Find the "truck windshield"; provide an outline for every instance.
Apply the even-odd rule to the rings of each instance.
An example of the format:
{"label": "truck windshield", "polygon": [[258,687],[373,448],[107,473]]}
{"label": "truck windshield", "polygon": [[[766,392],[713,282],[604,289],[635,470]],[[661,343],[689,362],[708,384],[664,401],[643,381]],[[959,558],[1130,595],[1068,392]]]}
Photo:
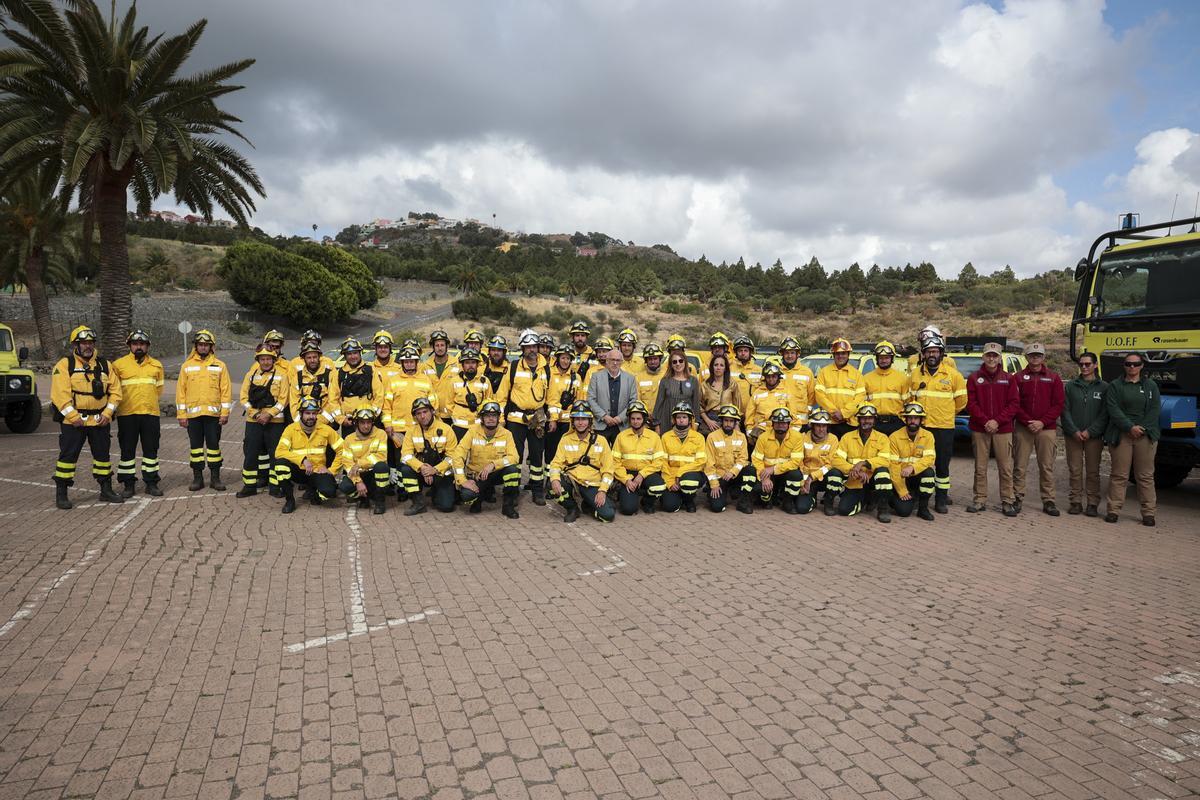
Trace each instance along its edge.
{"label": "truck windshield", "polygon": [[7,330],[0,328],[0,351],[12,351],[14,348],[11,333]]}
{"label": "truck windshield", "polygon": [[1200,311],[1200,244],[1188,243],[1166,248],[1141,248],[1102,257],[1094,293],[1100,300],[1093,312],[1098,317],[1121,317],[1193,311]]}

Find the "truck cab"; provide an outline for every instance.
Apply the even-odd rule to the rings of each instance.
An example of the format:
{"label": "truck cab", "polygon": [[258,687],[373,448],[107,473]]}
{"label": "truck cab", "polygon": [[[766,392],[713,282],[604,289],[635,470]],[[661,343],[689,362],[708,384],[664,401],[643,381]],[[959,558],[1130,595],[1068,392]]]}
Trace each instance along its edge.
{"label": "truck cab", "polygon": [[1076,267],[1075,278],[1080,284],[1070,332],[1071,358],[1086,350],[1098,355],[1101,376],[1108,381],[1122,375],[1122,361],[1129,352],[1142,353],[1147,363],[1143,376],[1154,380],[1162,392],[1160,424],[1162,435],[1156,455],[1156,484],[1164,488],[1179,485],[1200,462],[1200,438],[1197,434],[1197,398],[1200,394],[1200,233],[1196,232],[1200,217],[1141,226],[1136,224],[1134,215],[1123,215],[1121,228],[1101,235]]}
{"label": "truck cab", "polygon": [[22,366],[28,358],[28,348],[23,346],[16,350],[12,329],[0,322],[0,411],[3,415],[7,426],[13,433],[33,433],[41,422],[42,406],[36,392],[36,379],[33,371]]}

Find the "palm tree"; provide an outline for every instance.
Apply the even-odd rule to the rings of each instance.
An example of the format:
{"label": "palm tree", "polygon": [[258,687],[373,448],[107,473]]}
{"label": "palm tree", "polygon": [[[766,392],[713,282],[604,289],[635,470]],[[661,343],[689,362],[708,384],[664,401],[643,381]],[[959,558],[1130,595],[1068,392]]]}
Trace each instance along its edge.
{"label": "palm tree", "polygon": [[61,165],[64,183],[80,190],[81,203],[93,213],[100,235],[101,344],[110,355],[119,352],[133,320],[125,227],[129,192],[133,194],[139,214],[149,213],[153,199],[171,190],[175,200],[209,219],[217,205],[244,226],[255,206],[250,192],[265,194],[254,168],[234,149],[214,136],[225,134],[246,140],[235,126],[241,120],[218,109],[215,100],[242,87],[226,82],[255,62],[251,58],[185,77],[178,75],[206,27],[203,19],[179,35],[164,38],[136,25],[136,5],[132,5],[122,19],[105,20],[94,0],[64,0],[62,11],[50,0],[0,0],[0,29],[16,47],[0,51],[0,173],[5,181],[33,172],[48,161]]}
{"label": "palm tree", "polygon": [[43,359],[51,359],[59,350],[50,313],[46,286],[47,276],[60,284],[71,283],[71,272],[67,259],[70,249],[68,233],[72,221],[68,212],[72,192],[60,190],[60,174],[56,164],[47,163],[34,172],[23,176],[8,186],[0,197],[0,274],[15,283],[23,280],[28,290]]}

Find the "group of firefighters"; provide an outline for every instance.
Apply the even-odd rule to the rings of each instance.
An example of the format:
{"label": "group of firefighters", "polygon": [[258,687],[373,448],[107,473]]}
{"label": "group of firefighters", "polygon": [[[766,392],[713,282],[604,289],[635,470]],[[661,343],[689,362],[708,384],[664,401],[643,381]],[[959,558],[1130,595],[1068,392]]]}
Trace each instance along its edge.
{"label": "group of firefighters", "polygon": [[[454,356],[447,333],[432,333],[427,354],[410,338],[397,347],[387,330],[373,335],[369,362],[358,338],[343,340],[338,364],[323,351],[319,333],[304,332],[296,358],[284,357],[284,335],[269,330],[255,350],[255,362],[243,378],[238,403],[246,418],[239,499],[264,491],[283,500],[282,513],[296,511],[295,486],[315,505],[341,495],[378,515],[385,512],[389,495],[410,503],[406,516],[463,505],[475,514],[500,491],[503,516],[517,519],[523,472],[534,505],[545,505],[547,495],[565,508],[567,523],[586,513],[606,522],[620,514],[696,511],[698,495],[717,513],[732,504],[743,513],[774,506],[789,514],[806,514],[820,502],[826,515],[850,516],[873,509],[881,522],[914,514],[925,521],[948,512],[955,416],[968,409],[976,452],[975,498],[968,511],[985,509],[989,453],[997,457],[1004,514],[1019,514],[1029,456],[1036,453],[1045,512],[1057,517],[1052,478],[1054,428],[1063,408],[1062,381],[1044,367],[1044,347],[1027,348],[1030,365],[1019,377],[997,369],[1000,345],[985,345],[982,368],[967,378],[957,371],[936,326],[924,328],[909,370],[896,367],[897,349],[887,340],[875,346],[876,368],[863,375],[850,361],[851,344],[841,337],[831,342],[831,362],[814,374],[800,359],[800,344],[788,336],[761,366],[749,337],[710,336],[708,365],[693,367],[682,336],[642,347],[632,330],[593,339],[587,322],[576,322],[565,344],[528,330],[520,335],[514,360],[505,337],[468,331]],[[61,429],[56,506],[68,510],[77,457],[88,443],[102,501],[119,502],[136,494],[138,448],[146,494],[159,496],[159,416],[165,374],[143,330],[128,335],[129,353],[109,362],[97,354],[95,331],[81,325],[71,333],[71,352],[54,367],[50,398]],[[206,487],[223,492],[221,433],[234,409],[233,383],[210,331],[200,330],[179,372],[174,408],[189,437],[193,492]],[[120,493],[114,489],[110,455],[110,422],[118,426]],[[1072,514],[1080,512],[1072,462]],[[1109,496],[1110,522],[1121,506]],[[1094,447],[1086,447],[1090,479]]]}

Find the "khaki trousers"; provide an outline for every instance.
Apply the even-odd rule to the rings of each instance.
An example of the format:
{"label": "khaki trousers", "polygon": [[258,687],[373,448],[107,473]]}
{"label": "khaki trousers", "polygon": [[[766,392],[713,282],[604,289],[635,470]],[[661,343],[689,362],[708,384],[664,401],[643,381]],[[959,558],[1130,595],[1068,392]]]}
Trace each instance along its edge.
{"label": "khaki trousers", "polygon": [[1156,512],[1156,491],[1154,481],[1154,463],[1158,443],[1145,436],[1135,440],[1127,433],[1122,435],[1120,441],[1110,449],[1111,459],[1111,470],[1107,506],[1108,513],[1120,513],[1125,498],[1131,467],[1140,503],[1142,516],[1154,516]]}
{"label": "khaki trousers", "polygon": [[1056,430],[1043,428],[1036,435],[1023,425],[1017,424],[1014,428],[1015,433],[1013,478],[1015,492],[1018,499],[1023,499],[1026,493],[1026,475],[1030,454],[1036,453],[1039,476],[1040,497],[1043,503],[1056,501],[1054,481],[1054,462],[1056,450]]}
{"label": "khaki trousers", "polygon": [[1087,506],[1098,506],[1100,498],[1100,481],[1099,470],[1103,447],[1103,439],[1096,438],[1081,442],[1072,436],[1064,436],[1066,458],[1069,470],[1069,503],[1082,505],[1085,494]]}
{"label": "khaki trousers", "polygon": [[972,431],[972,441],[975,459],[974,498],[976,504],[981,505],[986,503],[988,492],[988,468],[989,456],[994,452],[999,478],[999,492],[1002,503],[1010,503],[1014,502],[1013,481],[1013,435],[1009,433],[1000,433],[992,434]]}

